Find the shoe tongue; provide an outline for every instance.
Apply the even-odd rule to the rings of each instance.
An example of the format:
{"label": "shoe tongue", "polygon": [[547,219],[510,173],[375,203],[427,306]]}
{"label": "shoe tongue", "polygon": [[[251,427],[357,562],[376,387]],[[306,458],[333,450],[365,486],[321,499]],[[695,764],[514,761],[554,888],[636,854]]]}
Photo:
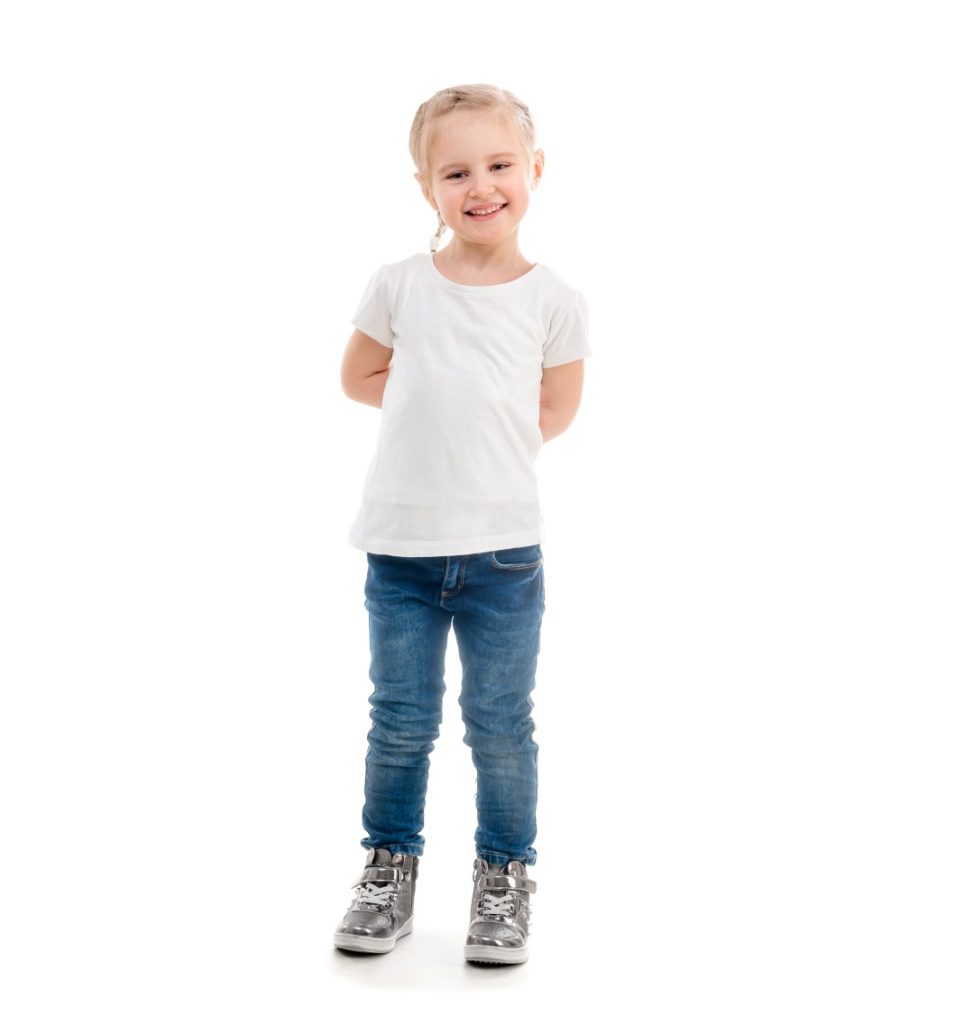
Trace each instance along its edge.
{"label": "shoe tongue", "polygon": [[502,864],[492,864],[488,863],[487,867],[488,873],[497,874],[505,874],[522,876],[526,875],[526,869],[524,863],[517,861],[509,861]]}
{"label": "shoe tongue", "polygon": [[379,847],[374,849],[374,857],[372,863],[380,865],[391,865],[393,862],[393,854],[386,848]]}

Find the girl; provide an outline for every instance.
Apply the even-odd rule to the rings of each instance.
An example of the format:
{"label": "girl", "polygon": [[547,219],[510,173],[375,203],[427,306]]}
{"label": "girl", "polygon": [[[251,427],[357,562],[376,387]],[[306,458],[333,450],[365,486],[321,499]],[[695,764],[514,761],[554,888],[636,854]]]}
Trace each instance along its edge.
{"label": "girl", "polygon": [[[537,749],[531,710],[545,596],[542,549],[545,533],[533,464],[542,444],[568,428],[580,404],[583,358],[590,355],[587,305],[583,295],[544,263],[530,263],[518,249],[518,229],[545,164],[528,107],[508,91],[486,84],[444,88],[418,107],[409,138],[422,194],[439,216],[430,249],[374,271],[356,312],[342,367],[342,389],[351,398],[383,409],[379,437],[349,541],[367,554],[366,601],[370,626],[371,727],[365,764],[364,846],[369,851],[354,899],[333,939],[339,948],[386,953],[411,929],[418,862],[424,850],[423,828],[429,761],[442,719],[446,647],[452,624],[462,665],[460,707],[477,776],[474,881],[465,958],[516,963],[526,961],[530,895],[537,889],[526,868],[536,863]],[[454,235],[441,251],[437,245],[448,226]]]}

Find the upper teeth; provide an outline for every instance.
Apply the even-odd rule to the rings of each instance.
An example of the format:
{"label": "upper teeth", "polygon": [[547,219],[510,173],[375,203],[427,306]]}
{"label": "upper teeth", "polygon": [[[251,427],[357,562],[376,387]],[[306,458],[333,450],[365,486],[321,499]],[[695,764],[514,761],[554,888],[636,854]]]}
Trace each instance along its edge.
{"label": "upper teeth", "polygon": [[483,215],[491,213],[501,208],[504,204],[498,204],[489,208],[471,210],[470,213]]}

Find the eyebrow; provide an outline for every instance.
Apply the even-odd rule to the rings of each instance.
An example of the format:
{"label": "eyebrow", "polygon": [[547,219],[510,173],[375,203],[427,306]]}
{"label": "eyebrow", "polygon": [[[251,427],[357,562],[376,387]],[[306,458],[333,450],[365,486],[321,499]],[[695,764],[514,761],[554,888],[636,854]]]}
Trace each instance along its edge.
{"label": "eyebrow", "polygon": [[[518,155],[512,152],[496,153],[488,158],[491,162],[501,157],[515,157]],[[462,162],[461,162],[446,165],[440,168],[437,173],[440,174],[452,168],[465,166]]]}

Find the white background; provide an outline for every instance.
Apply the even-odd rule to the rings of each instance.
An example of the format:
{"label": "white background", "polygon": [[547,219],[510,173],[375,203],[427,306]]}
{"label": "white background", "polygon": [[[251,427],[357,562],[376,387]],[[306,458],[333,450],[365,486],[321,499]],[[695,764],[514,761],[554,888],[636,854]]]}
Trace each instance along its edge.
{"label": "white background", "polygon": [[[358,1019],[579,1011],[662,1021],[970,1021],[974,850],[971,827],[972,539],[972,39],[959,3],[401,4],[195,3],[5,3],[0,24],[2,359],[0,366],[2,701],[0,711],[2,1016],[8,1021],[323,1021],[343,1005]],[[346,957],[330,944],[364,860],[360,821],[369,696],[365,556],[346,543],[381,414],[342,395],[338,372],[352,313],[375,266],[426,249],[436,221],[415,183],[406,141],[416,107],[440,87],[470,82],[501,84],[530,104],[548,161],[519,238],[526,258],[551,264],[589,297],[593,354],[576,423],[542,450],[538,466],[546,524],[547,607],[535,698],[541,779],[531,959],[524,966],[490,970],[463,964],[475,822],[474,775],[457,705],[459,663],[451,636],[442,736],[434,753],[414,932],[388,957]]]}

